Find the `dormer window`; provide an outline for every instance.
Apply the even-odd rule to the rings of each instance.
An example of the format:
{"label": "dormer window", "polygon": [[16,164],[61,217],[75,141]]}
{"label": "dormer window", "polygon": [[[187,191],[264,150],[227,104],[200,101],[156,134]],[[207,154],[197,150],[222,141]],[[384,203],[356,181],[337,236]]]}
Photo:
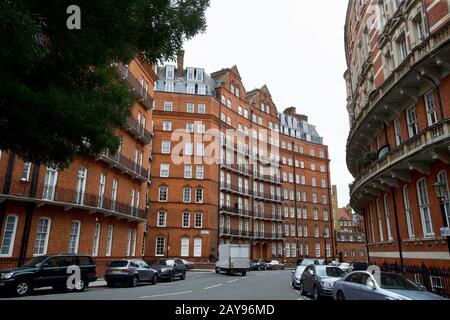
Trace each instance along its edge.
{"label": "dormer window", "polygon": [[187,71],[187,80],[189,81],[193,81],[195,80],[194,75],[194,69],[192,68],[188,68]]}
{"label": "dormer window", "polygon": [[166,78],[172,80],[174,79],[174,66],[167,66],[166,69]]}
{"label": "dormer window", "polygon": [[197,69],[196,72],[196,81],[201,82],[203,82],[203,73],[204,73],[202,69]]}

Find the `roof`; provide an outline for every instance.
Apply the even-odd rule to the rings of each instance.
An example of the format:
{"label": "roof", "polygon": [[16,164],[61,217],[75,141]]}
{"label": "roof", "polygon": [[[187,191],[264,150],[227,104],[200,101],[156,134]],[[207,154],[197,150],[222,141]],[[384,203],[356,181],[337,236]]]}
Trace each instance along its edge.
{"label": "roof", "polygon": [[350,211],[345,208],[338,208],[337,211],[337,216],[338,220],[353,220],[353,217],[351,211]]}

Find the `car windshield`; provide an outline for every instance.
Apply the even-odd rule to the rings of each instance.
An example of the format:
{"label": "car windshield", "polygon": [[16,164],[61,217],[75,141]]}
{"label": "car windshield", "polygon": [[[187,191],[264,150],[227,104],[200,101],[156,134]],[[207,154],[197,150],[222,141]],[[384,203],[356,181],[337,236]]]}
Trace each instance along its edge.
{"label": "car windshield", "polygon": [[174,260],[162,260],[158,261],[158,264],[164,266],[172,266],[176,263],[175,262]]}
{"label": "car windshield", "polygon": [[42,264],[47,258],[48,257],[42,256],[38,257],[35,257],[26,262],[22,267],[40,267]]}
{"label": "car windshield", "polygon": [[344,273],[341,269],[334,267],[317,267],[316,270],[316,275],[320,277],[337,277],[341,278],[341,277],[345,276],[345,271]]}
{"label": "car windshield", "polygon": [[301,276],[306,268],[306,266],[298,266],[295,271],[295,275],[297,276]]}
{"label": "car windshield", "polygon": [[110,268],[116,268],[127,267],[128,265],[128,261],[112,261],[110,264]]}
{"label": "car windshield", "polygon": [[398,274],[382,273],[381,276],[381,288],[386,289],[410,290],[415,291],[422,291],[419,287],[409,280],[407,279],[403,276]]}
{"label": "car windshield", "polygon": [[306,266],[310,265],[315,264],[314,260],[306,259],[304,259],[301,263],[302,266]]}

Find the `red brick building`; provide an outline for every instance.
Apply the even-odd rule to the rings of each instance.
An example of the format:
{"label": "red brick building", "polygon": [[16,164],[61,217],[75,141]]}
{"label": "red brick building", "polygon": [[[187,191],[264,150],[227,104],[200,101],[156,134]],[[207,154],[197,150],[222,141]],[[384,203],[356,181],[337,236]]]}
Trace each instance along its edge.
{"label": "red brick building", "polygon": [[367,262],[367,252],[363,224],[358,221],[356,216],[352,214],[352,209],[348,206],[346,207],[337,209],[337,220],[335,224],[337,226],[335,230],[336,254],[338,261],[350,263],[357,262]]}
{"label": "red brick building", "polygon": [[0,152],[0,268],[14,267],[33,256],[60,253],[86,253],[96,257],[99,276],[103,272],[107,260],[129,256],[142,256],[143,225],[147,219],[146,196],[149,186],[149,161],[151,152],[152,128],[153,89],[156,78],[155,67],[149,66],[136,59],[128,65],[117,65],[119,70],[130,89],[135,92],[137,101],[133,107],[127,130],[118,132],[122,142],[119,152],[114,155],[107,152],[96,159],[78,156],[68,169],[61,171],[25,162],[12,153],[4,150]]}
{"label": "red brick building", "polygon": [[[347,165],[355,180],[351,187],[351,205],[356,212],[364,216],[367,232],[369,257],[372,263],[425,264],[432,266],[450,266],[450,257],[447,239],[441,235],[441,228],[448,227],[450,220],[450,198],[448,188],[448,176],[450,172],[450,123],[450,43],[449,39],[450,1],[369,1],[349,1],[345,32],[345,43],[348,68],[345,74],[348,96],[348,109],[351,127],[347,145]],[[442,199],[433,191],[435,184],[442,185],[445,190]]]}
{"label": "red brick building", "polygon": [[327,236],[332,235],[329,201],[329,170],[328,150],[305,116],[297,122],[295,110],[289,109],[287,113],[279,114],[267,86],[250,91],[246,90],[236,66],[207,75],[202,68],[184,68],[182,56],[177,66],[168,65],[158,68],[159,79],[156,84],[154,117],[155,129],[154,151],[151,174],[152,182],[150,197],[149,231],[146,241],[146,257],[183,257],[196,262],[207,262],[217,256],[217,248],[219,243],[250,243],[252,258],[277,259],[292,263],[302,256],[324,256],[326,249],[331,253],[332,240],[326,247],[323,238],[323,232],[328,230]]}

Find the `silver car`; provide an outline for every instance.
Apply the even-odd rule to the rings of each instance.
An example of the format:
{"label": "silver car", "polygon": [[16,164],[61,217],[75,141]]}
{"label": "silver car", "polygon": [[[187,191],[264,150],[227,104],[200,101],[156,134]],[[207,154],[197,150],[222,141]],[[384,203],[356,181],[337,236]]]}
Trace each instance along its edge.
{"label": "silver car", "polygon": [[117,260],[111,261],[105,275],[105,279],[109,288],[117,284],[126,284],[133,287],[137,286],[139,282],[150,282],[155,285],[158,281],[159,277],[158,271],[148,266],[148,265],[145,261],[138,259],[133,259],[127,260]]}
{"label": "silver car", "polygon": [[379,284],[373,275],[366,271],[356,271],[349,274],[342,279],[335,282],[332,289],[333,297],[336,300],[447,300],[442,297],[428,292],[422,287],[409,280],[401,274],[382,272],[380,276],[381,280]]}

